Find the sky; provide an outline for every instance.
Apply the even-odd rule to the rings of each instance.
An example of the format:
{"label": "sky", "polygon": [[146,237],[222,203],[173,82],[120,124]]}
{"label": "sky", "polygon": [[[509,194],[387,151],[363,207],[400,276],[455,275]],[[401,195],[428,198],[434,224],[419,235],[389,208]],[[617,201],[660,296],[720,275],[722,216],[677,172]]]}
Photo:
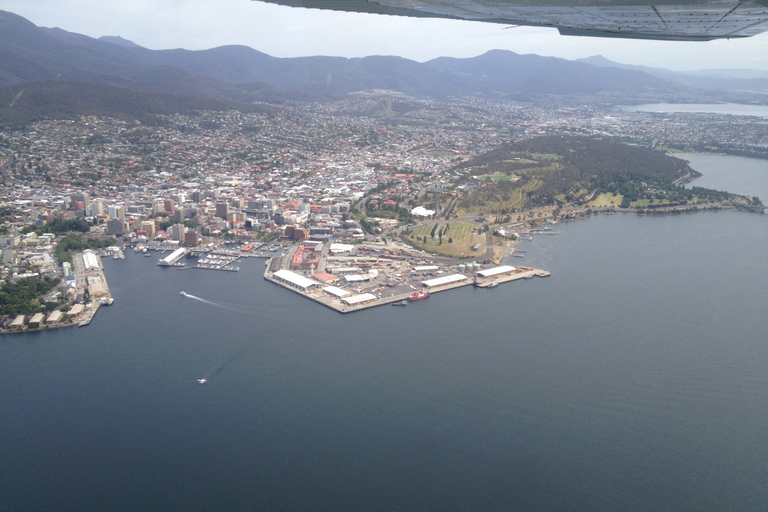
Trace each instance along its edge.
{"label": "sky", "polygon": [[182,48],[196,50],[234,44],[244,45],[276,57],[288,57],[322,55],[349,57],[362,57],[372,55],[396,55],[421,62],[441,56],[472,57],[496,49],[573,59],[601,55],[616,62],[679,70],[718,69],[758,69],[768,71],[768,33],[744,39],[692,42],[646,41],[600,38],[560,36],[555,29],[523,27],[509,28],[502,25],[463,21],[424,19],[300,9],[242,0],[0,0],[0,9],[20,15],[39,26],[54,27],[94,37],[106,35],[120,36],[149,49]]}

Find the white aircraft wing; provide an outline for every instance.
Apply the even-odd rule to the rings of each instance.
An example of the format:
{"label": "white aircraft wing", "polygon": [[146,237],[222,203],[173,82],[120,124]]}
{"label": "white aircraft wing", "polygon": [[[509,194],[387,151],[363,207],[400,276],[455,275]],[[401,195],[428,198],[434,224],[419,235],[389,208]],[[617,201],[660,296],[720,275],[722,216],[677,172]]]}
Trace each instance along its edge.
{"label": "white aircraft wing", "polygon": [[768,30],[768,0],[755,0],[748,2],[719,0],[480,0],[260,0],[270,3],[298,7],[355,12],[421,17],[457,19],[515,25],[555,27],[564,35],[575,35],[669,40],[702,41],[725,38],[748,37]]}

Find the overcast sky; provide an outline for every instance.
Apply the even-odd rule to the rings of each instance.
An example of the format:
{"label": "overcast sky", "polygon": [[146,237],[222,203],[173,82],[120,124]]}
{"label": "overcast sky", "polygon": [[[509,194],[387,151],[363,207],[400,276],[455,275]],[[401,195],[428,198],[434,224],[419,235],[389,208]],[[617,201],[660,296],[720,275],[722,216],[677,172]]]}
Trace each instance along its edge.
{"label": "overcast sky", "polygon": [[422,62],[439,56],[472,57],[493,49],[504,49],[523,54],[531,53],[573,59],[599,54],[617,62],[681,70],[713,68],[748,68],[768,70],[768,33],[744,39],[703,42],[660,42],[560,36],[555,29],[521,27],[508,29],[501,25],[459,21],[407,18],[298,9],[242,0],[0,0],[0,9],[19,14],[39,26],[54,27],[91,36],[118,35],[150,49],[203,49],[232,44],[245,45],[277,57],[324,55],[355,57],[374,55],[397,55]]}

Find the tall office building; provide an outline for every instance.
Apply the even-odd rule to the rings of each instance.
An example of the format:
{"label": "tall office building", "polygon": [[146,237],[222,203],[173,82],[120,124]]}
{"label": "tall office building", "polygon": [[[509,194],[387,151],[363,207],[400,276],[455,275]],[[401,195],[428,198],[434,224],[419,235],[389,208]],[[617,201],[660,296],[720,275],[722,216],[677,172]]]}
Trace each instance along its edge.
{"label": "tall office building", "polygon": [[229,204],[225,202],[217,202],[216,205],[216,216],[226,220],[229,213]]}

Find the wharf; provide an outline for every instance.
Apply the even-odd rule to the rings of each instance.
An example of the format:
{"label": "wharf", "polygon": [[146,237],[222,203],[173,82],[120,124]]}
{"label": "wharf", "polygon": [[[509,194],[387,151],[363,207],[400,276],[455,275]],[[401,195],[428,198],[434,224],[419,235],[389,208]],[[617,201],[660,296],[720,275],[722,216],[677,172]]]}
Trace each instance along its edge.
{"label": "wharf", "polygon": [[[343,314],[351,313],[376,307],[401,302],[414,295],[412,291],[377,298],[364,303],[349,305],[345,304],[338,298],[327,294],[318,288],[308,291],[303,291],[282,281],[275,278],[273,272],[279,270],[281,257],[274,261],[270,259],[267,264],[264,275],[264,279],[333,310]],[[526,279],[534,277],[545,277],[551,275],[548,271],[524,267],[512,274],[496,276],[479,281],[469,277],[462,281],[447,284],[428,290],[430,295],[441,292],[472,285],[483,288],[488,287],[495,283],[499,284],[520,279]]]}
{"label": "wharf", "polygon": [[527,268],[521,272],[519,272],[507,275],[494,276],[493,278],[488,278],[484,280],[479,280],[475,282],[476,286],[482,288],[486,288],[493,285],[494,283],[499,284],[522,279],[529,279],[533,277],[546,277],[551,275],[551,273],[547,271],[539,269]]}
{"label": "wharf", "polygon": [[83,327],[89,325],[95,315],[100,307],[99,303],[92,303],[86,311],[84,315],[82,320],[78,323],[78,327]]}

